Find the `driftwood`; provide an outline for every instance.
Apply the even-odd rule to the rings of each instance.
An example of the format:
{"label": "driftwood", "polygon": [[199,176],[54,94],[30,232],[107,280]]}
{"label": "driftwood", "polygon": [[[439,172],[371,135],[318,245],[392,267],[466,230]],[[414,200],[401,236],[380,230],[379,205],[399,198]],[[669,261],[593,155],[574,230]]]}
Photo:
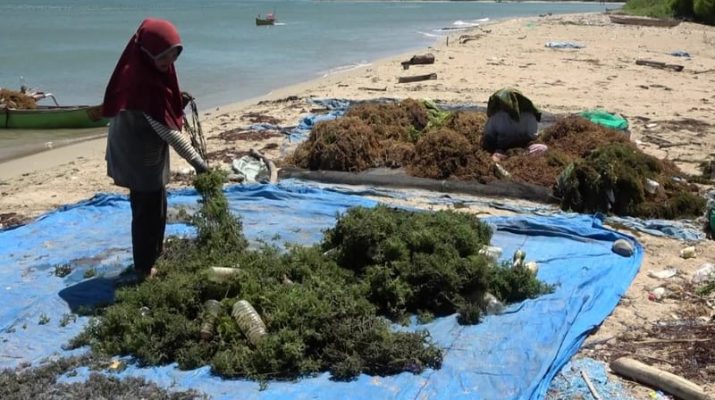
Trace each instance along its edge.
{"label": "driftwood", "polygon": [[582,377],[587,385],[588,388],[595,400],[602,400],[601,396],[599,394],[593,385],[586,371],[582,370],[580,372]]}
{"label": "driftwood", "polygon": [[647,60],[639,59],[634,62],[638,65],[643,65],[663,69],[670,69],[674,71],[679,72],[683,70],[684,66],[675,64],[669,64],[662,62]]}
{"label": "driftwood", "polygon": [[405,83],[414,82],[437,79],[437,74],[435,73],[432,73],[428,74],[412,76],[399,77],[398,79],[398,83]]}
{"label": "driftwood", "polygon": [[610,368],[616,373],[643,383],[655,388],[663,390],[675,396],[684,400],[712,400],[712,398],[705,393],[702,388],[694,383],[674,374],[667,372],[626,357],[622,357],[610,363]]}
{"label": "driftwood", "polygon": [[468,35],[460,35],[458,39],[459,44],[464,44],[472,40],[477,40],[484,36],[486,36],[482,34],[472,34]]}
{"label": "driftwood", "polygon": [[269,179],[270,183],[276,183],[278,179],[278,172],[274,163],[261,153],[255,149],[251,148],[249,151],[249,155],[262,161],[265,163],[269,171],[270,177]]}
{"label": "driftwood", "polygon": [[358,87],[359,90],[372,91],[378,91],[385,92],[387,91],[387,87],[378,88],[372,87]]}
{"label": "driftwood", "polygon": [[410,58],[409,60],[401,62],[401,64],[405,70],[409,69],[410,65],[419,65],[434,64],[435,58],[434,54],[429,53],[422,55],[416,55]]}

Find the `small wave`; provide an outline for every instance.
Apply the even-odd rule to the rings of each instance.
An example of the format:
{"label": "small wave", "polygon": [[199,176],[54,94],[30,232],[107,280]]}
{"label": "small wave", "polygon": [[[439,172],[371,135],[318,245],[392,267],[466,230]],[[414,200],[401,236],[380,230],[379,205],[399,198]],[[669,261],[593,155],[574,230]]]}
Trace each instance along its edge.
{"label": "small wave", "polygon": [[453,21],[453,25],[459,27],[473,27],[478,26],[481,24],[479,22],[458,20],[454,22]]}
{"label": "small wave", "polygon": [[440,35],[435,34],[426,32],[418,31],[416,32],[426,37],[433,38],[439,37]]}
{"label": "small wave", "polygon": [[354,64],[349,64],[332,68],[327,71],[321,73],[322,77],[326,77],[337,73],[344,72],[364,67],[371,65],[372,64],[366,61],[362,61]]}

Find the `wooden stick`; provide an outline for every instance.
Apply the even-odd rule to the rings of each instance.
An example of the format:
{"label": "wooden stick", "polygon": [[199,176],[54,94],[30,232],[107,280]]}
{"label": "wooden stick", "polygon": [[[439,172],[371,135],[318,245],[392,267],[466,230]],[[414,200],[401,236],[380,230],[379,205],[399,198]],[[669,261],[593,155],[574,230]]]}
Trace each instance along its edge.
{"label": "wooden stick", "polygon": [[602,400],[602,399],[596,390],[589,378],[587,374],[584,370],[580,371],[582,377],[586,383],[589,390],[593,396],[596,400]]}
{"label": "wooden stick", "polygon": [[261,153],[252,148],[249,151],[249,155],[258,159],[262,160],[266,165],[269,171],[270,176],[269,181],[271,183],[277,182],[277,170],[275,164]]}
{"label": "wooden stick", "polygon": [[631,342],[634,344],[647,344],[668,343],[681,343],[698,342],[702,342],[711,341],[711,338],[687,338],[685,339],[653,339],[649,340],[637,341]]}
{"label": "wooden stick", "polygon": [[683,70],[685,66],[673,64],[667,64],[663,62],[654,61],[641,59],[637,59],[635,63],[638,65],[644,65],[656,68],[665,69],[671,69],[678,72]]}
{"label": "wooden stick", "polygon": [[380,88],[368,87],[358,87],[359,90],[374,91],[378,91],[385,92],[387,91],[387,87]]}
{"label": "wooden stick", "polygon": [[405,83],[414,82],[437,79],[437,74],[435,73],[429,73],[431,74],[419,75],[415,76],[399,77],[398,79],[398,83]]}
{"label": "wooden stick", "polygon": [[701,387],[692,382],[681,377],[650,366],[626,357],[623,357],[611,362],[610,366],[613,371],[618,374],[646,384],[655,388],[663,390],[671,394],[684,400],[713,400],[706,394]]}

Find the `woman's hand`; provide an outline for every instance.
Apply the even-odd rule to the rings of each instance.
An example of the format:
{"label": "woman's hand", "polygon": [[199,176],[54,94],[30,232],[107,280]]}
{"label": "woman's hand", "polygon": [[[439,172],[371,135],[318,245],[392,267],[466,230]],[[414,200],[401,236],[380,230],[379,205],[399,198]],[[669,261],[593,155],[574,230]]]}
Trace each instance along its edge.
{"label": "woman's hand", "polygon": [[183,91],[181,92],[182,98],[182,107],[185,108],[190,102],[191,101],[195,99],[189,92]]}

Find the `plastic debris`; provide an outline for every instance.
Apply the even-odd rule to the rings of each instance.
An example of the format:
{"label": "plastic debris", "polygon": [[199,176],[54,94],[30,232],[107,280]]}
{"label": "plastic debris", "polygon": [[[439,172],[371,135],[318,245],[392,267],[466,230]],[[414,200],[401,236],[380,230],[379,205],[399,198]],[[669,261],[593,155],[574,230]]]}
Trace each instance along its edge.
{"label": "plastic debris", "polygon": [[256,182],[267,179],[269,175],[268,167],[261,161],[249,155],[245,155],[239,159],[234,159],[232,162],[232,169],[236,174],[240,174],[244,176],[246,182]]}
{"label": "plastic debris", "polygon": [[216,318],[217,318],[221,310],[221,303],[213,299],[209,299],[204,304],[204,321],[200,329],[200,335],[202,339],[207,340],[213,336]]}
{"label": "plastic debris", "polygon": [[481,249],[480,249],[478,253],[481,254],[485,255],[490,258],[494,260],[498,260],[501,256],[502,254],[502,250],[500,247],[492,246],[486,246]]}
{"label": "plastic debris", "polygon": [[624,239],[618,239],[613,243],[612,250],[615,253],[625,257],[629,257],[634,254],[634,249],[632,244],[628,241]]}
{"label": "plastic debris", "polygon": [[215,282],[224,282],[230,280],[234,276],[240,272],[239,268],[216,267],[212,267],[209,269],[208,280]]}
{"label": "plastic debris", "polygon": [[667,292],[667,290],[663,287],[659,287],[654,289],[648,294],[648,299],[651,301],[660,301],[666,296]]}
{"label": "plastic debris", "polygon": [[502,313],[504,309],[504,306],[502,302],[498,300],[495,296],[489,293],[486,293],[483,298],[485,306],[485,310],[487,314],[492,315],[497,315]]}
{"label": "plastic debris", "polygon": [[549,48],[566,49],[577,49],[584,48],[585,46],[574,42],[568,41],[550,41],[545,44],[545,46]]}
{"label": "plastic debris", "polygon": [[715,278],[715,266],[711,263],[704,263],[694,274],[691,280],[695,284],[702,283]]}
{"label": "plastic debris", "polygon": [[528,261],[523,267],[535,274],[539,273],[538,272],[538,264],[534,261]]}
{"label": "plastic debris", "polygon": [[512,267],[515,268],[520,268],[524,267],[524,262],[526,254],[522,249],[518,249],[514,254],[512,260]]}
{"label": "plastic debris", "polygon": [[680,257],[685,259],[694,258],[697,256],[696,250],[694,246],[690,246],[685,248],[680,251]]}
{"label": "plastic debris", "polygon": [[252,344],[256,346],[266,334],[266,327],[260,316],[251,304],[244,300],[238,300],[233,307],[232,314],[238,325],[241,330]]}
{"label": "plastic debris", "polygon": [[658,182],[650,179],[646,179],[645,186],[645,190],[650,194],[655,194],[657,191],[660,185]]}
{"label": "plastic debris", "polygon": [[647,274],[651,277],[659,279],[667,279],[672,277],[676,275],[677,274],[677,270],[673,267],[659,271],[651,271]]}
{"label": "plastic debris", "polygon": [[669,53],[667,54],[677,57],[683,57],[690,58],[691,56],[688,52],[681,50],[677,50]]}

